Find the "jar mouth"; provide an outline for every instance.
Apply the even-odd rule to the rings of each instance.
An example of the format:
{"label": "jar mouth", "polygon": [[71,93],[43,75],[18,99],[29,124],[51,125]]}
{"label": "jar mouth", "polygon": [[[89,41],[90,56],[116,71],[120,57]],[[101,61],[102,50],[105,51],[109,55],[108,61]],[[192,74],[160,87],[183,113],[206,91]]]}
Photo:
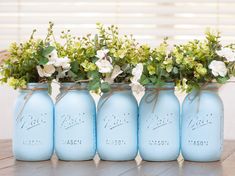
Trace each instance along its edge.
{"label": "jar mouth", "polygon": [[[111,86],[111,89],[119,89],[120,88],[121,89],[130,90],[131,88],[131,86],[129,84],[125,83],[113,83],[109,86]],[[118,91],[119,90],[117,90],[117,91]]]}
{"label": "jar mouth", "polygon": [[19,88],[18,91],[21,92],[26,92],[31,90],[36,91],[48,91],[48,86],[49,88],[48,83],[27,83],[26,88]]}
{"label": "jar mouth", "polygon": [[28,83],[27,85],[27,89],[38,88],[48,88],[48,83]]}
{"label": "jar mouth", "polygon": [[204,84],[200,84],[200,86],[199,90],[208,90],[212,89],[217,90],[221,87],[221,84],[214,82],[210,83]]}
{"label": "jar mouth", "polygon": [[149,84],[145,85],[146,89],[162,88],[170,88],[174,89],[175,87],[175,83],[173,82],[166,82],[168,83],[164,83],[164,85],[158,86],[160,85]]}
{"label": "jar mouth", "polygon": [[65,83],[61,83],[61,87],[60,88],[61,90],[65,89],[69,89],[70,88],[74,90],[78,89],[82,89],[86,90],[87,89],[87,85],[89,84],[85,83],[77,83],[71,82],[67,82]]}

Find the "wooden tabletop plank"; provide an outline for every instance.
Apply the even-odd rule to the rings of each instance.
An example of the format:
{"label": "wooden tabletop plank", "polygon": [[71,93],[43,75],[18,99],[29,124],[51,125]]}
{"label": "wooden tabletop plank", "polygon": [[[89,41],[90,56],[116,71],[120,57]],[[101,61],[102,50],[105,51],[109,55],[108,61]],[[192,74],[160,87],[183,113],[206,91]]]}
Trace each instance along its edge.
{"label": "wooden tabletop plank", "polygon": [[37,162],[29,162],[15,161],[14,157],[12,157],[11,146],[11,142],[4,141],[4,143],[0,142],[1,149],[7,152],[9,157],[0,159],[0,175],[2,176],[6,175],[7,176],[45,176],[49,175],[62,176],[97,176],[117,176],[121,175],[126,176],[152,176],[156,175],[161,176],[208,176],[234,176],[235,170],[235,141],[225,141],[224,147],[224,151],[222,156],[221,161],[217,162],[205,163],[198,163],[194,162],[184,161],[182,157],[178,157],[178,161],[166,162],[147,162],[141,160],[140,156],[137,157],[136,160],[125,162],[118,162],[102,161],[96,156],[94,160],[89,161],[71,162],[59,161],[55,155],[49,161]]}
{"label": "wooden tabletop plank", "polygon": [[53,172],[54,171],[52,161],[50,160],[46,161],[40,162],[29,162],[15,161],[15,164],[9,167],[4,168],[0,170],[0,175],[2,176],[6,175],[7,176],[13,176],[11,175],[18,176],[45,176],[54,175]]}
{"label": "wooden tabletop plank", "polygon": [[[224,144],[224,149],[223,154],[221,158],[221,161],[216,162],[206,163],[194,162],[184,161],[182,156],[180,155],[178,159],[178,161],[166,162],[148,162],[143,164],[139,164],[138,168],[139,173],[135,175],[143,175],[150,176],[154,175],[169,176],[176,176],[180,175],[193,176],[204,176],[211,175],[207,173],[210,173],[210,171],[212,176],[218,176],[214,173],[218,173],[219,176],[222,175],[221,172],[221,162],[228,158],[229,156],[235,152],[235,141],[225,141]],[[127,172],[121,174],[124,175],[134,175],[136,169],[132,169]],[[234,164],[235,166],[235,161]],[[215,167],[214,169],[212,168]]]}
{"label": "wooden tabletop plank", "polygon": [[2,142],[1,140],[0,145],[0,160],[6,158],[13,156],[12,153],[12,145],[10,141],[8,140],[9,141],[4,141]]}
{"label": "wooden tabletop plank", "polygon": [[[223,170],[222,163],[223,162],[232,155],[235,151],[235,141],[225,141],[224,144],[224,150],[220,161],[214,162],[197,162],[183,161],[180,165],[180,170],[179,175],[183,175],[189,176],[187,175],[194,176],[223,176],[224,174]],[[233,176],[235,175],[230,175]],[[171,175],[173,176],[173,174]]]}

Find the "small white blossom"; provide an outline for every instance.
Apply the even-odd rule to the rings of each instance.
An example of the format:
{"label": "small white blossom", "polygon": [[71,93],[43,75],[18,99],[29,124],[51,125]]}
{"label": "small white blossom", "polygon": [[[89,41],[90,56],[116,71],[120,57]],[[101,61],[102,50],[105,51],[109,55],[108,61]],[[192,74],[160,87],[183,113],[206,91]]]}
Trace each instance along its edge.
{"label": "small white blossom", "polygon": [[67,70],[70,69],[70,62],[69,58],[65,57],[63,58],[57,58],[54,63],[54,66],[57,67],[62,67],[62,68]]}
{"label": "small white blossom", "polygon": [[121,66],[115,65],[112,72],[111,76],[108,76],[105,78],[105,82],[109,82],[107,83],[112,84],[113,83],[115,78],[120,74],[123,72],[120,67]]}
{"label": "small white blossom", "polygon": [[58,71],[58,74],[56,75],[56,79],[58,82],[60,78],[62,78],[66,77],[66,72],[67,74],[68,70],[64,70],[62,71]]}
{"label": "small white blossom", "polygon": [[209,67],[212,71],[212,73],[215,77],[220,76],[225,77],[227,75],[227,71],[228,71],[224,62],[220,61],[213,60],[209,65]]}
{"label": "small white blossom", "polygon": [[102,59],[106,58],[109,51],[108,49],[104,49],[102,50],[98,50],[96,56],[97,58]]}
{"label": "small white blossom", "polygon": [[131,84],[130,85],[132,89],[132,91],[138,94],[144,91],[144,86],[142,86],[139,82],[140,79],[143,71],[143,64],[139,63],[140,64],[137,64],[135,68],[132,71],[132,73],[133,77],[129,80],[131,80]]}
{"label": "small white blossom", "polygon": [[112,64],[107,60],[105,59],[101,59],[97,60],[95,64],[96,64],[99,69],[99,72],[102,73],[111,73],[113,68]]}
{"label": "small white blossom", "polygon": [[63,58],[59,58],[57,54],[57,51],[54,49],[51,53],[46,56],[48,59],[49,60],[46,65],[54,65],[56,67],[62,67],[64,69],[69,70],[70,68],[70,62],[69,58],[65,57]]}
{"label": "small white blossom", "polygon": [[143,86],[138,82],[134,82],[136,83],[132,83],[130,84],[132,91],[136,93],[136,94],[140,94],[141,93],[145,90],[144,86]]}
{"label": "small white blossom", "polygon": [[133,67],[132,73],[133,77],[131,78],[131,82],[138,82],[141,77],[143,70],[143,64],[139,63],[139,65],[138,63],[134,69]]}
{"label": "small white blossom", "polygon": [[232,49],[228,48],[222,48],[221,50],[217,51],[216,50],[217,55],[219,55],[220,57],[224,57],[228,60],[227,61],[231,62],[235,61],[235,53]]}
{"label": "small white blossom", "polygon": [[48,60],[48,64],[47,62],[48,65],[53,64],[58,57],[56,49],[55,49],[53,50],[52,51],[52,52],[45,56]]}
{"label": "small white blossom", "polygon": [[50,77],[55,71],[55,67],[52,65],[44,65],[43,67],[39,66],[37,66],[37,70],[40,77]]}
{"label": "small white blossom", "polygon": [[48,62],[45,65],[41,66],[37,66],[37,70],[40,77],[49,77],[56,71],[58,72],[57,77],[56,75],[57,80],[66,76],[66,72],[68,72],[71,67],[70,66],[70,59],[66,57],[62,58],[59,58],[57,54],[57,52],[55,49],[49,54],[45,56],[48,58]]}
{"label": "small white blossom", "polygon": [[107,57],[107,53],[110,51],[108,49],[104,49],[102,50],[98,50],[97,53],[96,57],[100,58],[96,61],[95,65],[96,64],[99,69],[99,72],[102,73],[111,73],[113,68],[112,63],[111,65],[112,61],[112,58],[108,56]]}

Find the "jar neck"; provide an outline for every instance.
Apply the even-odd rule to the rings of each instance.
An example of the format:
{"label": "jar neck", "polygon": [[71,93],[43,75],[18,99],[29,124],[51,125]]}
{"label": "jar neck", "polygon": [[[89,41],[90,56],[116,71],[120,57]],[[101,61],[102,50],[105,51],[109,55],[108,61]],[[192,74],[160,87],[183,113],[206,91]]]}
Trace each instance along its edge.
{"label": "jar neck", "polygon": [[209,83],[205,85],[203,85],[198,89],[193,89],[192,92],[211,92],[218,93],[219,87],[220,87],[219,84],[215,83]]}
{"label": "jar neck", "polygon": [[46,93],[48,93],[48,83],[28,83],[26,88],[20,89],[19,88],[19,92],[25,93],[33,91],[35,92],[38,91]]}
{"label": "jar neck", "polygon": [[103,97],[109,96],[108,97],[113,95],[114,94],[121,94],[119,95],[123,94],[128,95],[126,94],[134,96],[133,95],[131,89],[131,88],[128,84],[114,83],[115,84],[111,84],[111,90],[108,92],[102,94],[102,98]]}
{"label": "jar neck", "polygon": [[175,88],[175,84],[170,82],[171,83],[165,83],[165,84],[161,86],[150,84],[149,84],[145,86],[146,90],[145,92],[148,93],[156,92],[157,94],[157,92],[162,93],[160,92],[174,93]]}
{"label": "jar neck", "polygon": [[111,84],[111,91],[114,92],[130,92],[131,94],[131,88],[129,84],[119,83],[113,83],[115,84]]}
{"label": "jar neck", "polygon": [[61,91],[88,91],[87,87],[87,83],[76,83],[71,82],[67,83],[61,83],[60,90]]}

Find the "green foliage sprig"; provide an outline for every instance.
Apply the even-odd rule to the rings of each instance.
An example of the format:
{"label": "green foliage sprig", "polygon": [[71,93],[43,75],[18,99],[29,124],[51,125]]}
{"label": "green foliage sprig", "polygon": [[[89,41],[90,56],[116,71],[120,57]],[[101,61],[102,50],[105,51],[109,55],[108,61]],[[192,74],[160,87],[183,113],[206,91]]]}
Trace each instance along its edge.
{"label": "green foliage sprig", "polygon": [[25,88],[29,82],[46,82],[50,83],[54,79],[60,82],[87,82],[89,90],[108,92],[111,88],[111,84],[116,83],[121,83],[130,84],[135,91],[139,92],[144,90],[144,86],[148,84],[161,86],[168,82],[174,82],[180,90],[189,92],[194,89],[198,89],[202,86],[210,83],[214,81],[221,84],[226,83],[231,77],[235,76],[235,45],[231,44],[226,46],[222,46],[219,33],[205,32],[205,40],[194,40],[180,45],[176,45],[170,51],[166,38],[159,46],[152,48],[146,44],[141,45],[134,39],[132,35],[120,35],[117,27],[113,25],[106,27],[97,22],[97,34],[93,35],[89,34],[85,36],[81,37],[72,36],[69,30],[62,32],[60,37],[63,42],[57,42],[53,33],[53,25],[50,21],[47,34],[45,39],[35,39],[34,36],[36,30],[34,30],[30,38],[26,41],[20,44],[12,43],[9,49],[10,57],[2,62],[4,63],[0,66],[0,82],[7,83],[14,88]]}
{"label": "green foliage sprig", "polygon": [[202,41],[196,40],[190,41],[184,44],[180,45],[176,45],[172,53],[172,57],[176,60],[176,62],[180,75],[179,79],[177,83],[178,88],[184,90],[188,92],[194,89],[200,89],[201,86],[208,84],[214,81],[220,84],[226,83],[231,77],[234,73],[234,68],[235,54],[231,47],[223,47],[220,42],[220,38],[221,38],[219,33],[213,33],[208,30],[205,34],[205,39]]}
{"label": "green foliage sprig", "polygon": [[144,70],[140,80],[141,84],[144,85],[151,84],[157,86],[163,86],[165,83],[170,82],[174,82],[178,79],[179,75],[179,71],[176,65],[176,63],[175,58],[172,57],[172,53],[170,52],[169,47],[167,42],[167,38],[165,38],[163,42],[157,47],[152,49],[148,48],[146,48],[146,53],[150,53],[149,54],[144,62]]}
{"label": "green foliage sprig", "polygon": [[41,78],[38,73],[36,67],[38,65],[48,62],[48,58],[47,57],[50,52],[54,49],[54,47],[50,45],[51,38],[53,34],[52,32],[53,24],[54,23],[50,23],[49,26],[47,36],[45,40],[39,39],[34,39],[34,35],[36,31],[37,30],[34,30],[30,38],[25,42],[19,44],[15,43],[15,42],[11,44],[8,51],[9,51],[10,55],[8,59],[4,60],[3,64],[0,67],[0,73],[1,77],[0,82],[4,83],[8,83],[9,85],[15,89],[20,88],[25,88],[27,84],[27,83],[34,82],[39,82],[46,81],[50,82],[52,79],[48,77],[49,78]]}

